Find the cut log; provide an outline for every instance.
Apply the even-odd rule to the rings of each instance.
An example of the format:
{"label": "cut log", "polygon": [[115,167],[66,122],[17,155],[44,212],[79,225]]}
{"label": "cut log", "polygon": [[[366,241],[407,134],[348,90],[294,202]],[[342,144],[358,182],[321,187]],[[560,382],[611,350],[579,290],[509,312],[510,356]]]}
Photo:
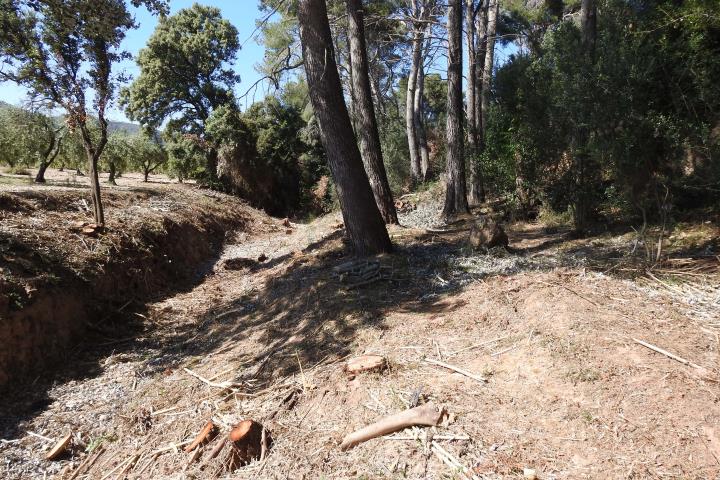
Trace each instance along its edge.
{"label": "cut log", "polygon": [[185,448],[185,452],[192,452],[195,448],[208,442],[217,434],[217,429],[215,425],[211,421],[206,423],[206,424],[203,428],[195,438],[192,443]]}
{"label": "cut log", "polygon": [[433,403],[429,403],[418,407],[406,410],[396,414],[385,417],[379,421],[363,428],[346,436],[343,440],[340,446],[341,451],[345,451],[361,443],[371,439],[398,431],[411,426],[436,426],[440,424],[445,414],[445,409],[436,407]]}
{"label": "cut log", "polygon": [[68,450],[70,446],[72,438],[72,431],[59,440],[46,455],[46,460],[55,460]]}
{"label": "cut log", "polygon": [[378,355],[364,355],[352,358],[347,361],[345,369],[348,374],[355,375],[363,372],[383,370],[387,365],[386,359],[382,356]]}
{"label": "cut log", "polygon": [[[259,423],[252,420],[244,420],[236,425],[229,434],[232,447],[228,463],[232,471],[233,470],[260,458],[263,452],[263,426]],[[269,443],[269,435],[266,431],[265,437]]]}

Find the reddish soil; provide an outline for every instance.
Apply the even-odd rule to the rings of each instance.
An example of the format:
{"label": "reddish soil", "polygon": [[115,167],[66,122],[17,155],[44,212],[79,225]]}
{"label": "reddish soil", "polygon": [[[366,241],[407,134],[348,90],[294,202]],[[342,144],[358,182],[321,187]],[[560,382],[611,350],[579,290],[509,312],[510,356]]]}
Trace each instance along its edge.
{"label": "reddish soil", "polygon": [[[391,231],[398,252],[352,264],[360,272],[375,272],[365,284],[347,277],[349,257],[337,216],[328,216],[307,225],[293,225],[288,234],[280,221],[257,219],[257,229],[228,236],[226,248],[210,274],[193,288],[149,304],[142,313],[142,331],[131,338],[116,338],[112,351],[96,356],[86,377],[58,383],[47,391],[44,404],[30,409],[27,404],[40,401],[30,386],[0,411],[7,424],[0,446],[8,478],[41,478],[46,475],[98,479],[108,474],[125,478],[463,478],[462,467],[474,478],[524,478],[534,470],[540,479],[613,478],[711,479],[720,477],[720,289],[715,226],[696,226],[685,231],[698,233],[692,239],[675,232],[668,248],[671,258],[647,273],[631,261],[632,240],[628,235],[606,235],[574,241],[561,233],[548,234],[542,225],[517,223],[508,230],[513,253],[503,251],[473,252],[465,245],[466,227],[440,232],[394,227]],[[441,427],[409,430],[361,444],[346,453],[337,448],[344,435],[386,415],[403,410],[416,401],[444,404],[450,416]],[[266,458],[229,472],[226,450],[211,461],[209,453],[234,424],[247,418],[261,422],[271,432],[273,443]],[[388,370],[348,377],[342,366],[348,356],[373,353],[388,357]],[[195,460],[179,447],[192,440],[210,419],[222,432]],[[74,450],[56,462],[42,458],[53,443],[26,432],[58,439],[68,431],[75,432]],[[488,379],[482,382],[429,363],[427,359],[440,360]],[[634,339],[645,341],[693,363],[689,366],[638,344]],[[449,453],[458,464],[450,467],[440,459],[436,445]]]}

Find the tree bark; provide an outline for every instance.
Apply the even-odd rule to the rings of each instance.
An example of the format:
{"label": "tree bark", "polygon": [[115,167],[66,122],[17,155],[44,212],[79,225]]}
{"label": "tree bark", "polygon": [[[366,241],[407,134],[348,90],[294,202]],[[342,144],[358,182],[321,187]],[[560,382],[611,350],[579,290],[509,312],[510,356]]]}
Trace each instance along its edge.
{"label": "tree bark", "polygon": [[597,22],[596,18],[597,14],[596,4],[596,0],[582,0],[581,3],[580,18],[583,46],[590,59],[594,60],[596,38],[597,34]]}
{"label": "tree bark", "polygon": [[98,162],[101,154],[107,141],[107,123],[101,115],[99,119],[101,136],[97,146],[93,145],[92,138],[85,122],[80,123],[80,130],[89,166],[89,172],[91,187],[91,195],[93,206],[94,220],[96,224],[101,226],[105,225],[104,210],[102,203],[98,171]]}
{"label": "tree bark", "polygon": [[[421,178],[423,182],[427,182],[432,174],[431,170],[425,125],[424,106],[424,84],[425,80],[424,61],[422,59],[418,67],[414,104],[414,115],[415,127],[417,135],[418,150],[420,155]],[[425,52],[429,47],[426,45]]]}
{"label": "tree bark", "polygon": [[[422,179],[422,174],[421,159],[415,121],[415,92],[417,85],[418,71],[422,61],[422,52],[424,40],[424,26],[413,21],[412,61],[407,83],[406,108],[406,114],[405,116],[409,150],[410,155],[411,177],[413,184],[419,183]],[[413,10],[417,13],[416,3],[417,2],[413,1]]]}
{"label": "tree bark", "polygon": [[462,0],[449,0],[447,20],[448,24],[448,66],[447,77],[448,81],[447,118],[447,141],[446,194],[443,215],[447,220],[458,214],[469,212],[466,193],[466,183],[463,153],[463,144],[462,113],[463,109],[462,80]]}
{"label": "tree bark", "polygon": [[117,185],[116,182],[116,167],[114,162],[110,160],[109,165],[109,175],[107,183],[111,184],[112,185]]}
{"label": "tree bark", "polygon": [[376,116],[372,98],[372,90],[369,75],[365,36],[362,0],[347,0],[346,4],[348,16],[348,34],[352,72],[352,83],[353,101],[357,117],[357,136],[364,165],[376,203],[386,224],[399,224],[398,219],[384,164]]}
{"label": "tree bark", "polygon": [[43,156],[37,173],[35,179],[35,183],[46,183],[45,174],[47,169],[54,161],[58,155],[61,147],[63,137],[60,134],[61,128],[56,130],[50,130],[48,148],[43,152]]}
{"label": "tree bark", "polygon": [[480,4],[475,16],[476,44],[475,52],[476,54],[476,86],[475,105],[474,112],[476,117],[475,121],[478,137],[478,141],[484,145],[484,125],[482,121],[482,84],[484,73],[484,68],[487,51],[487,35],[488,7],[487,0],[480,0]]}
{"label": "tree bark", "polygon": [[497,23],[497,19],[499,8],[499,4],[498,0],[490,0],[488,8],[488,18],[486,35],[487,37],[486,52],[482,82],[481,103],[481,120],[484,130],[487,120],[490,97],[490,91],[494,61],[495,40]]}
{"label": "tree bark", "polygon": [[349,239],[357,255],[368,255],[392,251],[392,246],[384,222],[375,202],[368,178],[364,169],[359,149],[355,141],[351,123],[345,102],[335,59],[325,0],[299,0],[298,17],[303,55],[311,102],[319,123],[321,139],[326,152]]}
{"label": "tree bark", "polygon": [[480,156],[482,152],[482,145],[479,139],[478,124],[478,116],[476,112],[478,105],[477,97],[480,93],[479,78],[477,70],[478,50],[477,34],[475,21],[476,17],[475,4],[474,0],[467,0],[466,9],[466,39],[468,54],[468,71],[467,80],[466,113],[467,136],[470,166],[470,177],[468,195],[469,204],[480,204],[484,199],[484,193],[480,161]]}

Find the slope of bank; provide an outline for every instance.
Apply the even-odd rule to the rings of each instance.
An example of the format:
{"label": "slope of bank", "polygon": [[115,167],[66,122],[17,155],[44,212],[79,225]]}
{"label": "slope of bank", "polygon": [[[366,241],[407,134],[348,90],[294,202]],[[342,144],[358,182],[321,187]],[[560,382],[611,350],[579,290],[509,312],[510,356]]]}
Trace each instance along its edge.
{"label": "slope of bank", "polygon": [[103,192],[108,222],[104,232],[82,231],[82,223],[91,221],[89,193],[85,188],[57,187],[17,187],[0,190],[0,388],[15,379],[46,373],[49,367],[62,362],[72,347],[88,330],[111,338],[128,327],[113,321],[118,311],[190,286],[216,258],[227,232],[250,227],[261,215],[235,198],[190,186],[149,184],[107,189]]}

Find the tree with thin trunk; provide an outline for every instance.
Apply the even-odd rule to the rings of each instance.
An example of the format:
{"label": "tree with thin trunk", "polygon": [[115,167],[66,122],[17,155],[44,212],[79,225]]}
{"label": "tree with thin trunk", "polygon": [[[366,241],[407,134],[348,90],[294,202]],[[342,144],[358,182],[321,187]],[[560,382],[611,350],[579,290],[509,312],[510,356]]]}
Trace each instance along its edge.
{"label": "tree with thin trunk", "polygon": [[346,4],[348,16],[348,36],[352,69],[352,95],[357,121],[357,135],[361,153],[365,168],[377,205],[386,224],[397,224],[398,220],[391,189],[388,181],[383,159],[376,116],[372,98],[372,93],[369,75],[367,53],[365,41],[364,16],[362,0],[347,0]]}
{"label": "tree with thin trunk", "polygon": [[[98,175],[98,161],[107,142],[108,128],[105,111],[113,97],[119,79],[111,74],[112,65],[128,57],[119,48],[127,32],[136,26],[134,18],[125,2],[117,0],[76,0],[72,2],[61,0],[0,0],[0,62],[8,68],[0,71],[0,81],[12,81],[29,89],[34,97],[66,109],[68,130],[79,130],[89,168],[94,219],[101,226],[105,222]],[[131,0],[134,6],[145,5],[151,12],[164,13],[168,9],[164,0]],[[99,127],[99,136],[90,135],[90,104]]]}
{"label": "tree with thin trunk", "polygon": [[311,102],[320,128],[320,134],[336,189],[349,239],[357,254],[362,256],[392,251],[392,245],[382,217],[376,204],[354,135],[348,111],[344,99],[335,57],[325,0],[299,0],[297,11],[304,62]]}
{"label": "tree with thin trunk", "polygon": [[[58,127],[51,123],[46,130],[47,136],[47,145],[44,151],[43,151],[37,173],[34,181],[37,183],[46,183],[45,175],[46,171],[54,161],[58,155],[62,146],[63,137],[61,132],[65,129],[62,126]],[[53,119],[47,119],[51,122]]]}
{"label": "tree with thin trunk", "polygon": [[494,59],[497,25],[497,20],[499,9],[499,0],[489,0],[487,27],[486,34],[487,38],[486,45],[486,53],[482,80],[481,101],[481,121],[484,129],[487,123],[487,119],[490,101],[490,92],[494,63]]}
{"label": "tree with thin trunk", "polygon": [[[432,174],[429,155],[425,125],[424,102],[425,67],[424,65],[425,59],[423,58],[418,67],[414,103],[414,120],[416,133],[416,137],[420,159],[421,178],[423,182],[427,182]],[[426,41],[425,52],[429,51],[430,36],[426,34]]]}
{"label": "tree with thin trunk", "polygon": [[478,43],[476,39],[476,19],[477,13],[474,0],[467,0],[465,17],[466,29],[466,41],[468,53],[468,71],[467,80],[466,113],[467,137],[470,166],[470,177],[468,195],[469,204],[479,204],[484,200],[484,196],[480,158],[482,144],[479,140],[478,125],[478,116],[475,111],[478,104],[476,97],[480,94],[480,88],[478,82],[479,77],[477,73],[478,67],[477,63],[478,59]]}
{"label": "tree with thin trunk", "polygon": [[407,84],[406,107],[405,119],[410,157],[410,165],[411,179],[414,184],[422,182],[422,169],[416,120],[415,100],[418,81],[418,75],[419,71],[422,67],[424,41],[426,25],[424,24],[427,14],[427,10],[424,4],[419,4],[417,0],[412,0],[412,8],[414,19],[410,21],[411,29],[413,38],[412,43],[412,59]]}
{"label": "tree with thin trunk", "polygon": [[463,106],[462,83],[462,19],[463,15],[462,0],[449,0],[447,19],[448,31],[448,64],[447,68],[448,88],[447,123],[447,141],[446,192],[443,215],[447,220],[456,215],[469,212],[467,200],[465,169],[463,154],[463,141],[462,116]]}

